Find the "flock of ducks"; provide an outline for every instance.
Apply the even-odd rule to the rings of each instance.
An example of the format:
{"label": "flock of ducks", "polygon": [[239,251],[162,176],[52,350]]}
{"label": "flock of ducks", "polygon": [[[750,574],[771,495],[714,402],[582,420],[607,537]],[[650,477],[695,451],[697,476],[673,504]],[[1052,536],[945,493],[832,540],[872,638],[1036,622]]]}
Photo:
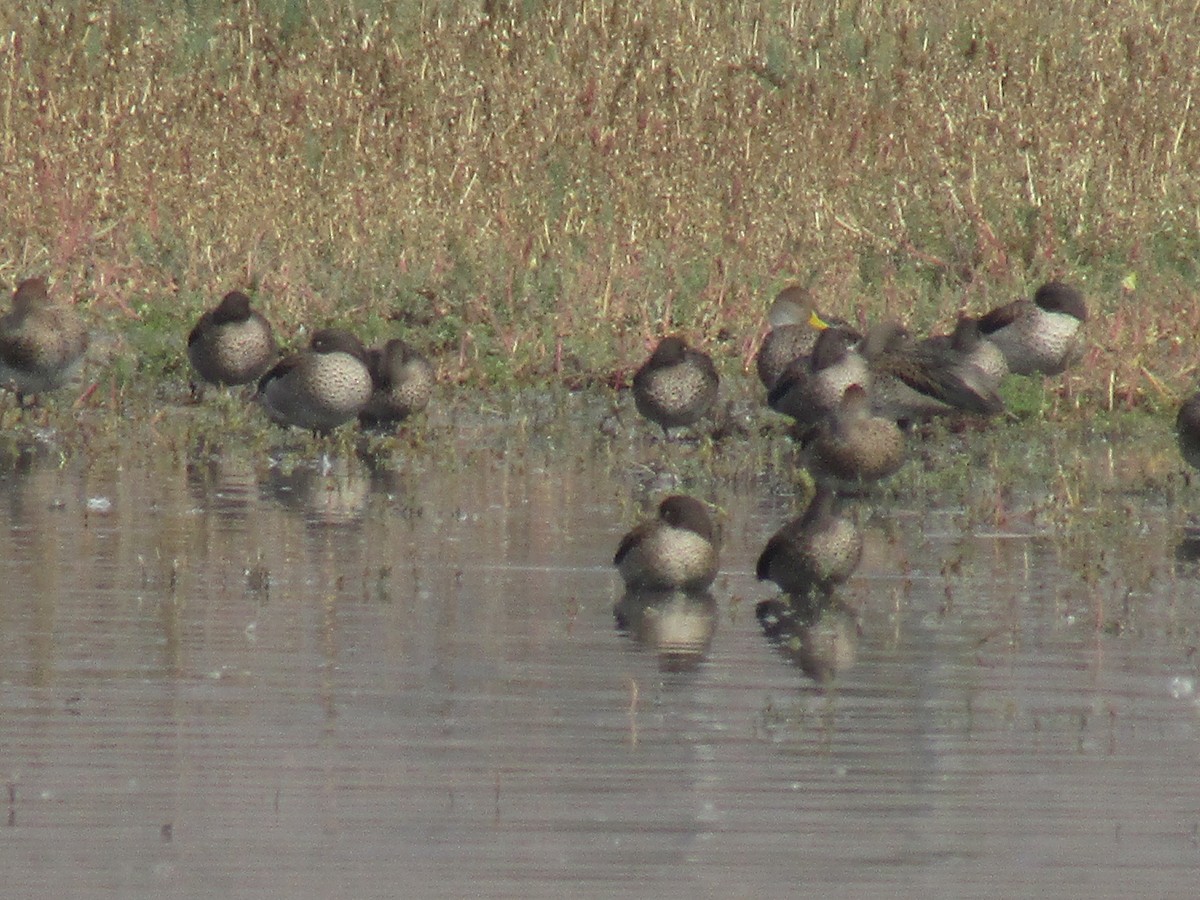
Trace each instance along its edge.
{"label": "flock of ducks", "polygon": [[249,297],[237,291],[226,294],[218,306],[203,315],[188,335],[187,352],[194,371],[204,382],[219,385],[239,385],[257,382],[256,397],[268,417],[277,424],[326,433],[354,419],[368,426],[394,424],[425,408],[431,396],[436,374],[426,357],[398,338],[370,350],[351,332],[327,327],[313,333],[307,348],[280,358],[272,327],[265,317],[251,308]]}
{"label": "flock of ducks", "polygon": [[[793,420],[792,436],[800,443],[816,489],[803,514],[785,523],[767,542],[755,565],[757,579],[775,583],[802,625],[834,603],[836,589],[850,578],[861,560],[864,541],[854,520],[841,512],[841,499],[897,472],[905,461],[906,434],[911,426],[941,416],[997,416],[1006,410],[997,388],[1008,374],[1040,376],[1060,374],[1082,357],[1086,302],[1078,289],[1058,281],[1040,286],[1031,299],[1016,300],[978,317],[960,316],[952,332],[917,340],[896,322],[878,322],[863,334],[841,321],[827,321],[811,306],[802,287],[787,288],[776,297],[768,316],[771,326],[756,356],[756,369],[771,408]],[[638,525],[621,540],[614,561],[629,594],[708,591],[717,573],[718,541],[707,507],[696,498],[672,494],[661,501],[656,518]],[[707,355],[674,336],[664,338],[634,376],[633,389],[638,412],[665,432],[699,422],[712,410],[720,387],[716,371]],[[1179,438],[1185,459],[1200,468],[1200,393],[1179,412]],[[765,619],[779,609],[776,601],[763,601],[757,611],[769,634],[779,623]]]}
{"label": "flock of ducks", "polygon": [[[203,383],[221,386],[256,385],[255,396],[267,416],[276,423],[324,433],[355,419],[368,426],[395,424],[426,407],[436,378],[429,360],[402,340],[393,339],[369,351],[354,334],[337,328],[315,331],[306,349],[281,357],[272,326],[243,293],[235,291],[226,294],[217,306],[202,315],[187,337],[187,355],[195,376]],[[75,376],[88,345],[87,331],[72,305],[52,300],[44,277],[22,280],[14,293],[11,310],[0,319],[0,385],[12,389],[23,407],[27,396],[54,390]]]}
{"label": "flock of ducks", "polygon": [[[1005,375],[1056,375],[1081,358],[1087,309],[1081,291],[1066,283],[1048,282],[1029,299],[1019,299],[976,318],[961,315],[952,332],[917,341],[895,322],[876,323],[863,334],[844,322],[822,318],[798,286],[782,290],[769,310],[770,328],[755,359],[769,407],[791,419],[817,489],[805,511],[771,536],[756,563],[757,578],[775,583],[786,596],[804,608],[820,608],[854,572],[863,549],[856,524],[840,512],[840,499],[897,472],[905,461],[906,428],[943,415],[995,416],[1005,411],[997,389]],[[436,377],[428,359],[398,338],[370,350],[352,333],[339,329],[316,330],[305,349],[281,357],[272,326],[245,294],[234,290],[201,317],[187,337],[187,357],[199,382],[216,385],[255,385],[255,397],[267,416],[277,424],[324,433],[356,419],[365,426],[392,425],[425,408]],[[718,571],[718,537],[707,507],[698,499],[676,494],[661,500],[656,517],[631,529],[620,542],[613,561],[629,593],[679,591],[696,594],[708,591]],[[73,305],[52,299],[46,279],[34,276],[17,285],[9,311],[0,318],[0,385],[14,391],[22,407],[28,397],[57,389],[75,375],[88,345],[88,334]],[[632,379],[636,410],[665,433],[698,423],[711,412],[718,398],[719,376],[710,358],[677,336],[664,337]],[[1184,402],[1175,423],[1180,451],[1187,464],[1200,469],[1200,395]]]}

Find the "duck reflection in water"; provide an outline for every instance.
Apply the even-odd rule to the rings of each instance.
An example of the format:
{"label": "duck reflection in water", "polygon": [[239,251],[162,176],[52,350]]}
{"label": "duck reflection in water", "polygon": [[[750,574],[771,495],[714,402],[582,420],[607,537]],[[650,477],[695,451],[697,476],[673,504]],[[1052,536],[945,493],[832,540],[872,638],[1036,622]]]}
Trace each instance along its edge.
{"label": "duck reflection in water", "polygon": [[643,646],[658,653],[659,670],[670,672],[688,671],[695,668],[705,659],[710,648],[717,621],[717,602],[710,592],[697,593],[674,590],[626,591],[613,609],[618,630],[628,635]]}
{"label": "duck reflection in water", "polygon": [[289,467],[273,463],[263,486],[265,492],[284,507],[301,513],[309,527],[341,527],[362,524],[367,508],[370,492],[370,476],[356,459],[323,456],[318,460]]}
{"label": "duck reflection in water", "polygon": [[861,623],[856,611],[837,598],[803,601],[782,594],[759,603],[756,608],[756,615],[766,637],[786,660],[799,668],[807,676],[822,685],[830,683],[839,674],[853,667],[856,661],[858,644],[861,636]]}

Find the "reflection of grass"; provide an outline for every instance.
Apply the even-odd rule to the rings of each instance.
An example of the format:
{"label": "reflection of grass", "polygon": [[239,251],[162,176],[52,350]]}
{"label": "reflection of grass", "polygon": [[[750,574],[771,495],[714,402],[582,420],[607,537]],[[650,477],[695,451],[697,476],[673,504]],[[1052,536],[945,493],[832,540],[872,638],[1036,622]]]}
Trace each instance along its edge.
{"label": "reflection of grass", "polygon": [[[901,315],[917,327],[948,326],[959,306],[981,311],[1055,274],[1083,282],[1095,310],[1092,352],[1049,397],[1012,398],[1022,416],[1067,393],[1059,409],[1125,407],[1181,390],[1195,378],[1191,339],[1200,327],[1194,214],[1200,162],[1191,99],[1194,51],[1188,11],[1121,5],[1084,15],[1025,2],[891,7],[802,2],[788,6],[487,4],[456,7],[301,0],[96,8],[19,1],[0,13],[0,173],[4,279],[44,270],[102,311],[141,312],[141,328],[177,328],[232,285],[256,288],[286,336],[303,323],[362,322],[370,332],[397,332],[438,352],[445,378],[469,383],[569,377],[584,383],[641,357],[645,338],[671,327],[705,339],[731,362],[745,356],[766,302],[782,282],[811,275],[821,308],[847,317]],[[164,337],[132,341],[152,373],[168,373],[175,344]]]}

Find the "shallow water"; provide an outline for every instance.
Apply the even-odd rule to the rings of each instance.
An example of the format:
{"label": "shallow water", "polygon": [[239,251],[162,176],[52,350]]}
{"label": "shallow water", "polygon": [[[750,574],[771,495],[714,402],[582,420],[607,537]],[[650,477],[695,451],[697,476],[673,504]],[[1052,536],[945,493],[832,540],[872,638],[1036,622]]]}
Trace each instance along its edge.
{"label": "shallow water", "polygon": [[0,460],[0,689],[0,778],[7,787],[0,852],[5,896],[672,896],[771,897],[814,887],[832,896],[899,895],[1191,895],[1200,866],[1200,713],[1195,694],[1200,572],[1177,548],[1185,538],[1161,497],[1123,494],[1106,515],[979,517],[902,498],[853,504],[867,536],[866,558],[835,609],[795,640],[768,641],[754,611],[772,592],[753,578],[754,559],[770,534],[795,512],[796,498],[767,480],[693,487],[723,509],[722,571],[709,599],[624,600],[610,560],[619,537],[657,495],[643,487],[657,469],[581,439],[566,452],[545,440],[526,449],[465,454],[461,466],[415,454],[376,469],[344,456],[274,464],[270,453],[148,450],[61,462],[54,453],[27,451]]}

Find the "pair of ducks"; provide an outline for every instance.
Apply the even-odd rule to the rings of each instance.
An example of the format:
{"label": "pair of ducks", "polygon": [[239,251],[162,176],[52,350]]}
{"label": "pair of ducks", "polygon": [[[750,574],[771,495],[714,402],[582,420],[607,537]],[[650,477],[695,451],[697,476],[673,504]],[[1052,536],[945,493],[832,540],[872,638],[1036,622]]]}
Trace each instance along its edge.
{"label": "pair of ducks", "polygon": [[[706,505],[687,495],[670,495],[660,502],[656,518],[637,525],[622,538],[613,560],[630,593],[675,591],[694,593],[707,591],[716,577],[718,564],[718,538]],[[756,564],[757,579],[772,581],[789,596],[812,602],[822,603],[830,597],[835,587],[849,579],[860,562],[864,542],[856,525],[837,511],[835,491],[822,485],[816,492],[804,513],[781,528],[769,539]]]}
{"label": "pair of ducks", "polygon": [[346,330],[329,328],[315,331],[307,348],[278,360],[278,350],[271,325],[263,315],[251,308],[249,297],[239,291],[227,293],[217,307],[204,313],[188,336],[187,352],[194,371],[204,381],[218,385],[238,385],[257,382],[257,397],[268,417],[276,423],[325,433],[355,418],[366,425],[387,424],[402,420],[427,406],[434,381],[434,371],[426,358],[401,339],[388,340],[382,347],[367,350],[358,338]]}

